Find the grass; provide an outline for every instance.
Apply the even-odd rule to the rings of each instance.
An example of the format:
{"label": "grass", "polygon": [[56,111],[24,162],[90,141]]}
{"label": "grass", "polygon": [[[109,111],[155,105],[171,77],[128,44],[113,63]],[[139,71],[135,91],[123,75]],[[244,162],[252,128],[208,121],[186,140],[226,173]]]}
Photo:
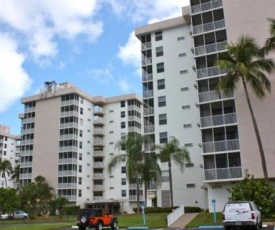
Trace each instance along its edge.
{"label": "grass", "polygon": [[216,223],[214,223],[214,214],[212,213],[200,212],[202,213],[197,214],[195,218],[190,222],[188,223],[186,227],[189,228],[197,227],[205,225],[222,225],[222,213],[216,213]]}

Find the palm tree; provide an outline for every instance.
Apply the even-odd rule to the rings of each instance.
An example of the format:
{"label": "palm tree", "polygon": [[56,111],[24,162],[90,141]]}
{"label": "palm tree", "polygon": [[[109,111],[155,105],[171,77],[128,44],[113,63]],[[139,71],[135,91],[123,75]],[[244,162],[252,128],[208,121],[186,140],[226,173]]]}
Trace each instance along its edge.
{"label": "palm tree", "polygon": [[12,171],[12,166],[10,161],[6,159],[1,162],[0,163],[0,174],[3,175],[1,176],[5,178],[5,183],[7,189],[7,180],[6,175],[10,176],[10,174]]}
{"label": "palm tree", "polygon": [[171,165],[172,167],[172,162],[179,166],[182,171],[183,171],[185,162],[190,162],[189,152],[184,148],[180,147],[180,144],[178,139],[172,136],[173,137],[170,137],[168,142],[163,145],[158,146],[155,148],[159,149],[159,157],[161,161],[162,162],[166,162],[168,163],[169,173],[170,196],[171,202],[171,207],[173,207],[173,191],[172,174]]}
{"label": "palm tree", "polygon": [[19,185],[20,171],[20,165],[17,165],[13,170],[12,172],[11,179],[16,183],[17,187],[18,190]]}
{"label": "palm tree", "polygon": [[228,71],[226,76],[222,77],[217,86],[217,91],[222,91],[226,94],[232,94],[236,88],[239,81],[242,83],[251,117],[259,148],[264,177],[268,179],[268,175],[263,147],[257,124],[248,91],[248,84],[251,87],[255,95],[260,99],[264,97],[267,90],[270,94],[271,89],[271,85],[265,73],[271,73],[274,69],[274,64],[272,60],[263,57],[260,47],[256,43],[254,39],[248,36],[241,36],[238,40],[236,44],[230,43],[227,44],[227,52],[220,54],[216,63],[219,68]]}
{"label": "palm tree", "polygon": [[[140,206],[140,184],[143,180],[147,184],[149,180],[147,176],[152,175],[149,171],[149,166],[153,170],[160,170],[158,166],[157,160],[148,154],[144,152],[144,145],[148,143],[148,139],[144,136],[137,134],[130,133],[124,138],[117,142],[116,147],[119,150],[119,154],[114,156],[111,160],[108,165],[108,172],[111,173],[113,169],[121,163],[126,161],[126,172],[127,178],[130,183],[135,181],[136,185],[137,207],[137,211],[139,214]],[[120,152],[124,148],[125,154]]]}
{"label": "palm tree", "polygon": [[269,32],[270,30],[270,37],[266,39],[265,45],[264,45],[263,49],[265,53],[268,53],[275,50],[275,19],[269,18],[268,19],[269,23],[270,22]]}

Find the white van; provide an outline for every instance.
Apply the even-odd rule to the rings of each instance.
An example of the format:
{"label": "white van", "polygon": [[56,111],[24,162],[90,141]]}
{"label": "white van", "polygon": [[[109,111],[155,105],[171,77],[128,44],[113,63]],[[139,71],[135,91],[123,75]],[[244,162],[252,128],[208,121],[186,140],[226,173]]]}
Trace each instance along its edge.
{"label": "white van", "polygon": [[249,227],[251,227],[256,230],[257,229],[262,227],[262,221],[261,214],[254,202],[250,201],[232,201],[225,204],[223,212],[223,222],[224,228],[225,230],[229,230],[233,228]]}

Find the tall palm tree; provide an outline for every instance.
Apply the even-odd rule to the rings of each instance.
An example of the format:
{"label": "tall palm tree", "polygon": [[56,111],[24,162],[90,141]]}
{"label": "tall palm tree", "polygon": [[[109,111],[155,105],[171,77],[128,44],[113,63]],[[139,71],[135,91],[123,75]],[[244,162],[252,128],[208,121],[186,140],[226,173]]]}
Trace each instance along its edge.
{"label": "tall palm tree", "polygon": [[266,39],[265,45],[264,45],[263,49],[265,53],[268,53],[272,51],[275,51],[275,19],[269,18],[268,17],[268,21],[270,22],[269,30],[270,34],[270,37]]}
{"label": "tall palm tree", "polygon": [[271,85],[265,73],[271,73],[274,69],[274,64],[272,60],[263,57],[260,47],[257,44],[254,39],[248,36],[241,36],[235,44],[231,43],[227,43],[227,52],[220,54],[216,63],[221,69],[228,71],[227,75],[221,78],[217,86],[217,90],[222,91],[226,94],[232,94],[236,88],[239,81],[242,83],[251,117],[259,148],[264,177],[268,179],[268,174],[266,164],[265,156],[261,139],[254,113],[251,103],[250,96],[248,92],[248,86],[249,84],[257,98],[262,99],[266,94],[267,90],[270,94],[271,89]]}
{"label": "tall palm tree", "polygon": [[12,166],[10,161],[6,159],[1,162],[0,163],[0,172],[1,176],[5,178],[5,183],[7,189],[7,176],[6,178],[7,174],[9,177],[12,171]]}
{"label": "tall palm tree", "polygon": [[20,171],[20,165],[17,165],[13,170],[12,172],[11,179],[16,183],[17,187],[18,190],[19,185]]}
{"label": "tall palm tree", "polygon": [[[111,160],[108,165],[108,172],[111,173],[113,169],[121,163],[126,161],[126,172],[127,178],[129,182],[135,182],[137,186],[136,185],[137,205],[137,211],[139,214],[140,206],[140,183],[144,180],[148,184],[148,180],[146,172],[149,173],[149,168],[154,169],[160,168],[156,165],[158,165],[157,160],[149,155],[145,154],[144,147],[148,142],[146,137],[139,134],[130,133],[124,138],[117,142],[116,149],[119,150],[119,154],[114,156]],[[126,153],[120,151],[124,149]]]}
{"label": "tall palm tree", "polygon": [[183,172],[185,162],[190,162],[190,158],[188,150],[180,146],[180,143],[178,139],[173,136],[169,138],[168,142],[163,145],[156,146],[156,147],[159,151],[159,157],[161,161],[162,162],[166,162],[168,163],[169,175],[170,197],[171,203],[171,207],[173,207],[173,189],[172,174],[171,165],[172,167],[172,162],[180,167],[180,168]]}

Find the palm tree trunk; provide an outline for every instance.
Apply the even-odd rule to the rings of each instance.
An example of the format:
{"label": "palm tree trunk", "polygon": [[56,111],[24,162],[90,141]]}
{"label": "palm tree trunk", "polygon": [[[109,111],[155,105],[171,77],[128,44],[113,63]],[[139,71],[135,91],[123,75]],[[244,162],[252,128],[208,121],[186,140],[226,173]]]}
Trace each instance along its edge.
{"label": "palm tree trunk", "polygon": [[171,206],[172,208],[173,206],[173,188],[172,190],[173,187],[172,182],[172,178],[171,165],[171,161],[170,158],[168,163],[169,171],[169,178],[170,192]]}
{"label": "palm tree trunk", "polygon": [[140,201],[139,186],[139,180],[138,175],[136,179],[137,187],[136,193],[137,195],[137,214],[141,213],[140,212]]}
{"label": "palm tree trunk", "polygon": [[144,198],[145,196],[144,201],[144,208],[148,207],[147,206],[147,189],[148,187],[146,181],[144,184],[144,191],[145,193]]}
{"label": "palm tree trunk", "polygon": [[263,170],[264,178],[268,179],[268,173],[266,163],[265,156],[261,139],[257,123],[255,118],[253,109],[251,103],[250,98],[248,92],[246,83],[244,79],[244,76],[241,76],[242,81],[246,97],[247,102],[252,119],[252,121],[253,125],[257,140],[260,153],[262,166]]}

